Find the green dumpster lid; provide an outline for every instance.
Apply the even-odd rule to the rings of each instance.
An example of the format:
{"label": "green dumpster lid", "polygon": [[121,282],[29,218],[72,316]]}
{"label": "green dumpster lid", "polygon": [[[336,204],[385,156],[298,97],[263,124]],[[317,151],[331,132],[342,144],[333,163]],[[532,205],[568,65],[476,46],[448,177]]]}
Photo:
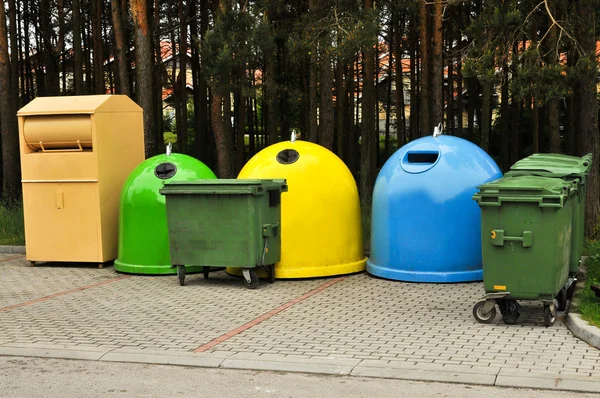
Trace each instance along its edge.
{"label": "green dumpster lid", "polygon": [[531,155],[517,162],[511,167],[511,172],[524,172],[539,176],[560,178],[571,177],[578,177],[583,182],[591,167],[592,159],[592,153],[588,154],[582,157],[577,157],[559,154],[552,154],[539,153]]}
{"label": "green dumpster lid", "polygon": [[174,181],[165,183],[162,189],[158,190],[162,194],[243,194],[261,195],[266,192],[275,190],[285,192],[288,190],[286,179],[199,179],[201,180],[181,181]]}
{"label": "green dumpster lid", "polygon": [[531,175],[514,176],[506,175],[503,178],[478,186],[479,191],[472,197],[481,205],[499,206],[503,201],[518,202],[531,202],[536,203],[541,207],[563,207],[570,197],[577,192],[579,180],[576,179],[570,182],[554,178]]}

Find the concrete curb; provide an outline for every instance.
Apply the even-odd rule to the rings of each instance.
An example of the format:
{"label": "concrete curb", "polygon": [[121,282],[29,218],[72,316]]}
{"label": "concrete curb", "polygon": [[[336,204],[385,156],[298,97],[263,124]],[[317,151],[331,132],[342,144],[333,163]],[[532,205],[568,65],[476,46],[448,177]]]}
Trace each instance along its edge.
{"label": "concrete curb", "polygon": [[439,382],[525,388],[587,392],[600,392],[600,376],[584,376],[561,374],[549,372],[533,372],[517,369],[503,369],[495,367],[474,367],[457,365],[423,364],[396,362],[381,360],[365,360],[348,358],[287,356],[277,354],[229,353],[195,353],[187,351],[156,351],[128,348],[111,348],[25,343],[0,343],[0,355],[5,356],[36,357],[62,359],[171,365],[227,369],[308,373],[356,377],[386,378],[432,382]]}
{"label": "concrete curb", "polygon": [[[600,350],[600,328],[591,325],[582,319],[580,315],[576,312],[569,312],[566,317],[565,322],[567,327],[574,336],[594,347]],[[577,283],[575,287],[575,292],[580,289],[584,288],[585,283],[583,281]],[[584,255],[581,260],[582,269],[587,265],[588,257]]]}
{"label": "concrete curb", "polygon": [[24,254],[26,253],[25,246],[8,246],[4,245],[6,246],[0,246],[0,253],[7,254],[5,253],[12,254]]}
{"label": "concrete curb", "polygon": [[581,318],[580,314],[574,313],[569,313],[566,318],[566,325],[573,335],[591,345],[596,348],[600,349],[600,328],[594,326],[589,324]]}

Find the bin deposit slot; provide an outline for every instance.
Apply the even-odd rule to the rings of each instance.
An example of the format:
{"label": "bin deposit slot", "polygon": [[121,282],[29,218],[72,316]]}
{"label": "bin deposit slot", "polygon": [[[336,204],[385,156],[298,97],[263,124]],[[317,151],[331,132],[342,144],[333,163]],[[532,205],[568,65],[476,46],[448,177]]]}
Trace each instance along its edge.
{"label": "bin deposit slot", "polygon": [[284,164],[291,164],[297,161],[299,157],[299,153],[296,150],[292,149],[284,149],[277,154],[276,159],[279,163]]}
{"label": "bin deposit slot", "polygon": [[164,180],[172,178],[176,173],[177,171],[177,167],[172,163],[168,162],[164,162],[155,167],[155,171],[154,169],[155,176],[159,178]]}
{"label": "bin deposit slot", "polygon": [[23,137],[27,145],[36,152],[68,152],[72,151],[76,152],[92,150],[92,124],[90,115],[42,115],[40,116],[29,116],[24,119],[23,132]]}
{"label": "bin deposit slot", "polygon": [[438,158],[439,154],[438,152],[409,152],[406,160],[410,163],[417,163],[432,164],[436,162]]}

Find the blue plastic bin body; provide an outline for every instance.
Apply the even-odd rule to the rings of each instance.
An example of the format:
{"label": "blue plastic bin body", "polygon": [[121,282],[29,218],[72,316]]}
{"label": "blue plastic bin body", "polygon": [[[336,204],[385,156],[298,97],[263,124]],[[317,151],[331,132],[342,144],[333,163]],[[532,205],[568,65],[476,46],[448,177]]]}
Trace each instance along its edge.
{"label": "blue plastic bin body", "polygon": [[469,141],[457,137],[441,135],[437,137],[424,137],[413,141],[401,148],[388,159],[377,177],[373,194],[371,228],[370,258],[367,263],[367,270],[370,274],[389,279],[405,281],[450,283],[482,280],[481,220],[480,209],[472,197],[476,193],[478,185],[501,178],[502,172],[492,158],[483,150]]}

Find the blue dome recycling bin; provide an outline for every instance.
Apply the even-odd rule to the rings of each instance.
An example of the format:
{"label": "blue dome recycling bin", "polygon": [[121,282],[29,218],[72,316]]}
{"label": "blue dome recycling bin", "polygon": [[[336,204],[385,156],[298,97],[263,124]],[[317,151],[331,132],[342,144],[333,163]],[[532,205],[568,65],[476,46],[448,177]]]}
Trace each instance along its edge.
{"label": "blue dome recycling bin", "polygon": [[373,193],[370,255],[366,269],[370,274],[388,279],[415,282],[432,282],[445,283],[479,281],[483,279],[481,240],[481,218],[479,206],[472,198],[479,185],[502,177],[502,172],[492,158],[483,150],[469,141],[454,136],[436,135],[416,139],[402,147],[387,160],[377,177]]}

